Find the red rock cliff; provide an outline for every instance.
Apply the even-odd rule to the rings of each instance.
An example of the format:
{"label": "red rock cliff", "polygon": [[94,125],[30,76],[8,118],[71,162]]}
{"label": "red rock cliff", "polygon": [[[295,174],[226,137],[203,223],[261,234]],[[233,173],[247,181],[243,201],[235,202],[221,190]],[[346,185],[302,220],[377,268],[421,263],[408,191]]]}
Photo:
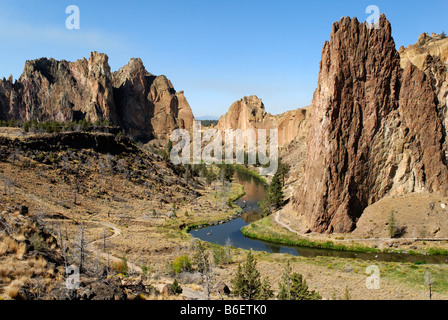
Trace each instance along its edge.
{"label": "red rock cliff", "polygon": [[133,137],[142,140],[148,140],[154,138],[166,138],[174,128],[191,128],[193,120],[193,114],[183,92],[176,93],[170,81],[164,76],[155,76],[147,72],[140,59],[131,59],[128,65],[116,72],[111,73],[107,55],[93,52],[88,60],[82,59],[75,62],[60,61],[44,58],[26,62],[24,71],[19,80],[13,83],[12,78],[0,81],[0,119],[8,120],[12,118],[27,120],[36,119],[42,121],[50,120],[65,121],[80,120],[84,119],[93,122],[107,120],[121,127]]}
{"label": "red rock cliff", "polygon": [[333,25],[330,41],[325,43],[322,54],[318,86],[313,98],[303,183],[298,187],[293,200],[296,209],[308,222],[312,230],[318,232],[350,232],[365,208],[387,194],[422,191],[447,193],[448,172],[446,167],[444,118],[437,96],[434,91],[432,76],[409,63],[403,71],[400,66],[400,58],[391,35],[391,26],[384,15],[380,19],[380,29],[370,29],[355,19],[343,18]]}

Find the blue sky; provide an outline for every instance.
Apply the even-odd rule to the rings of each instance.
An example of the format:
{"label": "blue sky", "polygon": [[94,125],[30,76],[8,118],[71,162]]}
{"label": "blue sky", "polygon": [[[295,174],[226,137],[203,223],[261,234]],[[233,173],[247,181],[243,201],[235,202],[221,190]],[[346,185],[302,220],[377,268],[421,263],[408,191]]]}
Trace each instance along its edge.
{"label": "blue sky", "polygon": [[[415,43],[422,32],[448,32],[448,0],[427,1],[401,0],[386,1],[372,0],[309,1],[289,0],[266,1],[260,0],[200,0],[94,1],[64,1],[0,0],[0,76],[7,77],[11,74],[17,79],[22,72],[25,60],[47,57],[72,61],[89,56],[92,50],[108,54],[112,71],[116,71],[133,57],[141,57],[147,70],[155,75],[164,74],[171,80],[176,90],[184,90],[195,116],[212,115],[218,116],[224,114],[233,102],[245,96],[254,94],[262,98],[268,112],[274,114],[309,105],[316,87],[323,42],[329,39],[332,24],[343,16],[357,17],[362,22],[370,15],[365,13],[367,5],[376,5],[391,21],[397,47]],[[66,30],[66,7],[73,4],[79,6],[81,26],[79,30]]]}

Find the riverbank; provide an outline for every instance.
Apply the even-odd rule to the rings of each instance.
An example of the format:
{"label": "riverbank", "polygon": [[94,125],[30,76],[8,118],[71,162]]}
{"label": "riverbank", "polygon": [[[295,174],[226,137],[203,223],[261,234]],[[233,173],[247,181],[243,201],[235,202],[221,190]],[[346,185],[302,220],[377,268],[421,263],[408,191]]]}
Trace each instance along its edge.
{"label": "riverbank", "polygon": [[[278,224],[275,220],[275,215],[270,216],[253,223],[241,229],[242,234],[248,238],[291,246],[314,248],[330,250],[364,253],[390,253],[399,254],[420,255],[424,261],[426,256],[431,255],[437,255],[448,256],[448,251],[442,248],[428,247],[413,250],[401,248],[397,244],[397,247],[385,247],[381,248],[376,244],[375,240],[369,241],[365,243],[360,243],[354,240],[346,239],[342,237],[329,235],[325,241],[323,235],[314,236],[309,234],[301,236],[296,232],[293,232]],[[393,243],[399,243],[397,240]]]}
{"label": "riverbank", "polygon": [[252,170],[248,168],[243,165],[234,164],[232,167],[238,175],[238,173],[240,173],[248,175],[254,178],[265,185],[266,186],[268,185],[267,180],[256,171]]}
{"label": "riverbank", "polygon": [[[242,184],[234,182],[230,186],[229,191],[219,190],[219,187],[216,187],[217,189],[208,193],[207,198],[211,200],[216,202],[221,201],[225,203],[229,208],[223,214],[215,215],[212,217],[207,217],[207,219],[195,219],[193,216],[183,230],[185,233],[189,233],[191,230],[198,229],[223,223],[231,221],[241,216],[242,212],[241,208],[235,205],[234,202],[243,197],[246,193]],[[222,201],[223,197],[226,201]]]}

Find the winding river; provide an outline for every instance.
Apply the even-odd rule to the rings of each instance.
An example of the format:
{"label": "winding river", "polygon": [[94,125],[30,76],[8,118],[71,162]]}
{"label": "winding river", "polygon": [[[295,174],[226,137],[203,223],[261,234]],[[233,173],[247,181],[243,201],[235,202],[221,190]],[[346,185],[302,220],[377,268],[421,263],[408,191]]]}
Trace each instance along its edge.
{"label": "winding river", "polygon": [[271,253],[284,253],[296,256],[310,257],[327,256],[345,258],[354,258],[372,261],[403,262],[420,262],[424,261],[430,264],[439,264],[448,262],[448,256],[418,255],[391,253],[361,253],[305,247],[289,246],[281,244],[247,238],[241,232],[241,228],[262,218],[262,214],[258,204],[265,197],[265,186],[257,179],[243,172],[236,172],[235,177],[236,181],[244,186],[246,194],[234,203],[243,209],[243,213],[241,217],[226,223],[201,229],[192,230],[191,233],[193,237],[215,244],[224,245],[230,241],[231,245],[236,248],[249,249]]}

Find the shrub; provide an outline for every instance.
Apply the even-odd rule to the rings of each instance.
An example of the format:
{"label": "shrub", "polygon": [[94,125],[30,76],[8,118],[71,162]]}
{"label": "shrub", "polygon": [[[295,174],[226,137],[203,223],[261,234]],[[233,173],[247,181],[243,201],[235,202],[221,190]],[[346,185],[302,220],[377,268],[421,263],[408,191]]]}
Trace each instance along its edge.
{"label": "shrub", "polygon": [[112,265],[112,269],[116,272],[125,275],[127,274],[129,267],[128,269],[127,258],[122,256],[121,261],[116,262]]}
{"label": "shrub", "polygon": [[37,233],[33,233],[30,237],[29,239],[30,243],[33,247],[35,251],[42,252],[46,249],[46,243],[42,237]]}
{"label": "shrub", "polygon": [[172,292],[176,295],[180,294],[184,291],[183,290],[177,280],[178,279],[175,279],[171,287]]}
{"label": "shrub", "polygon": [[179,274],[182,272],[190,272],[192,269],[191,263],[189,258],[188,255],[183,255],[174,259],[171,265],[173,272]]}
{"label": "shrub", "polygon": [[232,262],[232,259],[229,252],[223,247],[218,245],[214,245],[212,246],[213,256],[213,260],[215,265],[226,264],[228,264]]}

